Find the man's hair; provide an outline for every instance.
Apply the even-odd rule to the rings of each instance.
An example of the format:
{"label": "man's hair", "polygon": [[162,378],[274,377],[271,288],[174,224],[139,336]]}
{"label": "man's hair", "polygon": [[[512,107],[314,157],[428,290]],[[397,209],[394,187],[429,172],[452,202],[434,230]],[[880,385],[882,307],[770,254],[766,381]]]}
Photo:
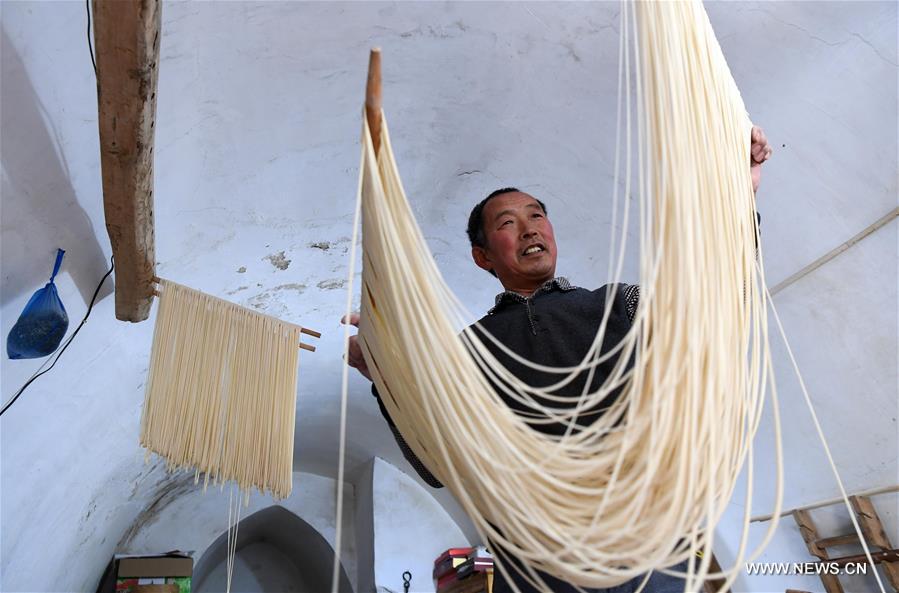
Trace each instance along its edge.
{"label": "man's hair", "polygon": [[[476,247],[487,248],[486,234],[484,228],[484,223],[483,212],[486,205],[492,198],[507,193],[520,192],[520,190],[514,187],[508,187],[494,190],[485,198],[474,207],[470,214],[467,229],[467,234],[472,247]],[[538,199],[534,198],[540,206],[546,215],[546,207],[544,203]]]}

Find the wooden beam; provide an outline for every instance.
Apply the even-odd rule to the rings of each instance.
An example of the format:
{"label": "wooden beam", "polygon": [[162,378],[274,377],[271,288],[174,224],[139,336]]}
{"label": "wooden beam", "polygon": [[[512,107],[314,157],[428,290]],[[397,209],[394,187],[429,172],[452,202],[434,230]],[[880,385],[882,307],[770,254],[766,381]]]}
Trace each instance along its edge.
{"label": "wooden beam", "polygon": [[115,300],[116,318],[125,321],[139,322],[148,317],[153,298],[155,262],[153,201],[153,152],[158,72],[161,7],[159,0],[93,0],[94,40],[96,54],[100,144],[105,218],[115,260]]}
{"label": "wooden beam", "polygon": [[370,58],[366,89],[366,95],[365,108],[372,140],[374,147],[376,157],[380,146],[381,124],[382,95],[381,72],[381,53],[379,48],[373,48],[370,53]]}

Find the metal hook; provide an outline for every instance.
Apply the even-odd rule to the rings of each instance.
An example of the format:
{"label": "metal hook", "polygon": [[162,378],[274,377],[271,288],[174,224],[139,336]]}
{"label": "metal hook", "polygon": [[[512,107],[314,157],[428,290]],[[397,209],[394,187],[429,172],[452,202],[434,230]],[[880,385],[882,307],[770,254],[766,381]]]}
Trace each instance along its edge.
{"label": "metal hook", "polygon": [[402,573],[404,593],[409,593],[410,583],[411,585],[412,573],[407,570]]}

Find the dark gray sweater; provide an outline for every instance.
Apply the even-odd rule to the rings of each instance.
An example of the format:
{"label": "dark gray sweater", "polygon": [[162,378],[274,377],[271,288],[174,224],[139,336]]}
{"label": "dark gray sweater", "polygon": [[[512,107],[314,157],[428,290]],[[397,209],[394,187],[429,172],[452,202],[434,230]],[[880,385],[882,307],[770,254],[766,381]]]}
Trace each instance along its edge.
{"label": "dark gray sweater", "polygon": [[[549,281],[527,298],[508,290],[496,296],[496,305],[473,328],[476,335],[481,336],[478,326],[488,331],[500,342],[517,354],[535,363],[556,367],[569,367],[580,364],[596,336],[608,297],[613,299],[602,346],[602,353],[617,345],[631,326],[639,299],[639,288],[634,285],[608,285],[593,291],[573,286],[563,276]],[[481,339],[495,357],[517,377],[529,385],[541,387],[557,382],[561,376],[538,371],[514,361],[489,339]],[[373,386],[372,390],[403,454],[424,481],[435,489],[443,486],[416,456],[399,432]],[[575,407],[588,376],[585,371],[576,379],[553,394],[566,397],[566,402],[536,400],[539,405],[561,409]],[[590,424],[610,406],[617,395],[616,391],[598,407],[584,412],[577,420],[580,425]],[[597,388],[610,373],[618,358],[614,356],[598,366],[591,380],[591,390]],[[562,435],[567,427],[561,422],[545,423],[545,416],[540,416],[544,421],[530,424],[534,429],[547,434]],[[509,406],[527,420],[539,417],[534,411],[496,390]]]}

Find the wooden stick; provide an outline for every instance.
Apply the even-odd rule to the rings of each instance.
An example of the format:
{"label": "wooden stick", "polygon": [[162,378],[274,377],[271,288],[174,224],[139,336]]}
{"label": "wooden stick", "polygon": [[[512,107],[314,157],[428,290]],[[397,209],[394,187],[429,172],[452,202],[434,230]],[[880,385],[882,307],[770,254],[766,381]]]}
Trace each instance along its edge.
{"label": "wooden stick", "polygon": [[316,348],[313,346],[304,343],[300,343],[299,346],[301,349],[306,350],[311,352],[315,352]]}
{"label": "wooden stick", "polygon": [[[797,510],[809,510],[839,503],[844,501],[842,497],[838,497],[817,502],[804,506],[782,511],[779,516],[783,517],[791,514]],[[872,489],[856,493],[854,496],[871,496],[895,492],[899,491],[899,484],[887,486]],[[767,521],[773,518],[773,514],[768,514],[764,515],[759,515],[751,518],[749,522],[758,522]]]}
{"label": "wooden stick", "polygon": [[115,313],[119,320],[137,322],[147,319],[152,304],[155,261],[153,198],[153,154],[161,15],[161,2],[157,0],[93,0],[97,73],[98,113],[105,220],[116,264]]}
{"label": "wooden stick", "polygon": [[382,93],[381,74],[381,55],[380,48],[373,48],[370,53],[370,58],[366,89],[365,110],[376,157],[380,146],[381,124]]}
{"label": "wooden stick", "polygon": [[[315,338],[320,338],[322,334],[320,332],[313,330],[309,328],[301,327],[301,333]],[[301,344],[300,347],[307,350],[315,351],[314,347],[309,345]],[[152,280],[154,284],[158,284],[162,282],[158,276],[153,276]],[[160,296],[160,292],[154,287],[152,291],[152,295],[158,297]],[[262,314],[257,312],[257,314],[262,315]]]}

